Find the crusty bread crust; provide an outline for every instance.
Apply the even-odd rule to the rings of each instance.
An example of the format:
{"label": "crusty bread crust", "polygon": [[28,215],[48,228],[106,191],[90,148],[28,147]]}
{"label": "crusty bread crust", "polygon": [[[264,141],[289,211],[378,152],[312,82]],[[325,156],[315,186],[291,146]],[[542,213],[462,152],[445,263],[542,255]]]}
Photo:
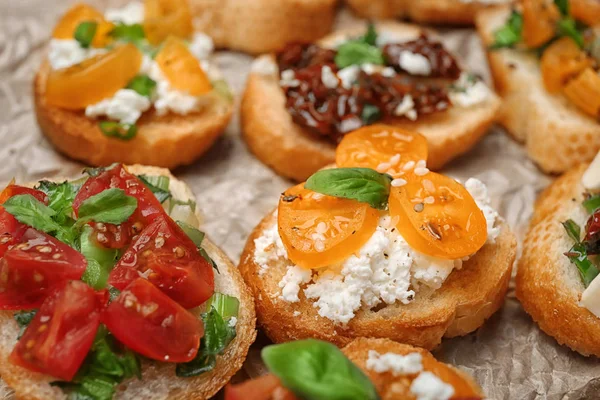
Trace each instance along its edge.
{"label": "crusty bread crust", "polygon": [[495,244],[487,244],[459,270],[453,271],[440,290],[428,295],[423,292],[417,293],[415,301],[407,305],[400,304],[388,305],[371,310],[359,310],[347,326],[337,325],[327,318],[321,317],[311,301],[306,298],[302,290],[299,294],[300,302],[290,303],[280,299],[281,291],[278,285],[290,264],[288,260],[281,259],[269,263],[267,272],[259,276],[261,267],[254,262],[255,245],[253,241],[276,222],[273,214],[269,214],[255,229],[247,242],[241,258],[239,269],[254,295],[259,325],[274,342],[284,342],[298,339],[315,338],[329,341],[339,346],[344,346],[357,337],[372,337],[385,338],[429,349],[435,348],[441,341],[442,337],[452,337],[464,335],[477,329],[503,304],[516,254],[516,240],[507,225],[503,224],[502,231]]}
{"label": "crusty bread crust", "polygon": [[563,253],[568,251],[574,243],[567,235],[561,223],[583,212],[581,207],[583,188],[580,182],[587,165],[581,165],[564,174],[542,193],[537,202],[533,217],[523,247],[523,253],[518,265],[516,280],[516,294],[526,311],[537,322],[541,329],[560,343],[586,356],[591,355],[600,356],[600,319],[578,303],[585,288],[576,266],[572,264]]}
{"label": "crusty bread crust", "polygon": [[[558,173],[566,171],[581,162],[591,161],[600,149],[600,122],[580,110],[560,94],[553,95],[546,91],[543,84],[537,57],[531,53],[507,49],[488,51],[488,57],[497,90],[504,100],[497,119],[516,139],[525,143],[529,155],[545,173]],[[505,23],[510,12],[510,7],[497,7],[480,12],[476,20],[477,29],[485,45],[489,46],[494,40],[493,33]]]}
{"label": "crusty bread crust", "polygon": [[491,5],[477,1],[465,2],[458,0],[420,0],[416,1],[412,0],[347,0],[347,2],[354,11],[363,18],[380,19],[400,18],[405,17],[413,20],[417,22],[456,25],[471,25],[474,23],[475,15],[481,10],[489,7]]}
{"label": "crusty bread crust", "polygon": [[213,38],[216,46],[229,48],[255,54],[276,51],[282,48],[289,42],[308,41],[314,41],[325,35],[331,30],[334,20],[337,0],[255,0],[251,1],[243,0],[192,0],[191,5],[194,16],[195,29],[204,32]]}
{"label": "crusty bread crust", "polygon": [[137,123],[138,129],[137,135],[133,140],[125,141],[105,136],[99,128],[97,120],[86,117],[83,111],[74,111],[51,106],[45,101],[45,89],[47,76],[50,70],[49,62],[45,61],[34,79],[34,101],[37,120],[41,130],[58,150],[75,159],[94,166],[108,165],[115,162],[151,165],[169,168],[190,164],[206,152],[224,131],[231,118],[233,111],[233,104],[218,96],[212,96],[204,109],[197,113],[182,116],[171,113],[159,118],[152,110],[144,114]]}
{"label": "crusty bread crust", "polygon": [[[335,145],[328,140],[319,138],[308,130],[294,123],[291,116],[285,108],[285,95],[279,85],[278,72],[270,74],[253,71],[249,76],[241,107],[241,121],[243,136],[249,148],[261,161],[275,170],[278,174],[296,181],[303,181],[319,169],[327,165],[335,162]],[[446,112],[421,118],[415,122],[401,119],[391,122],[397,127],[420,132],[428,139],[429,147],[428,167],[435,170],[440,168],[446,163],[469,150],[482,138],[494,121],[501,102],[493,93],[487,101],[467,109],[453,107]],[[377,24],[377,29],[381,32],[390,32],[401,37],[416,37],[423,30],[414,25],[390,22]],[[329,35],[320,42],[325,45],[332,44],[344,37],[359,35],[364,31],[364,26],[360,25]]]}
{"label": "crusty bread crust", "polygon": [[421,353],[425,365],[424,369],[433,373],[447,383],[451,384],[455,389],[454,397],[484,396],[483,391],[470,375],[450,365],[437,361],[429,351],[404,344],[398,343],[388,339],[358,338],[351,342],[342,349],[343,353],[365,373],[374,384],[382,400],[413,399],[414,397],[410,392],[410,385],[412,381],[401,375],[396,377],[391,373],[378,373],[366,368],[369,351],[374,350],[380,354],[391,353],[402,355],[413,353]]}
{"label": "crusty bread crust", "polygon": [[[175,365],[144,360],[142,364],[143,380],[131,379],[118,386],[114,399],[208,399],[218,392],[242,366],[250,346],[256,338],[256,318],[253,299],[238,270],[221,250],[206,237],[202,245],[219,266],[220,273],[215,273],[215,291],[237,297],[240,302],[240,306],[235,338],[222,355],[217,357],[217,365],[212,371],[195,378],[179,378],[175,376]],[[30,400],[43,400],[66,399],[66,395],[57,387],[49,385],[53,378],[15,366],[8,362],[8,358],[14,347],[19,330],[12,312],[0,312],[0,374],[5,382],[14,389],[19,399]],[[191,189],[183,182],[176,179],[166,169],[136,165],[127,168],[134,174],[167,175],[171,178],[170,188],[175,198],[185,201],[194,198]]]}

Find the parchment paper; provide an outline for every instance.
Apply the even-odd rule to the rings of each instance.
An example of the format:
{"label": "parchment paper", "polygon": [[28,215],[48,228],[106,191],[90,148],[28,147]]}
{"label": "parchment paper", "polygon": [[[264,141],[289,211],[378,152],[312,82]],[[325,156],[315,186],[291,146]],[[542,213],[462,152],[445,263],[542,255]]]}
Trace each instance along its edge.
{"label": "parchment paper", "polygon": [[[490,399],[600,399],[600,364],[596,358],[585,358],[559,345],[550,337],[542,333],[521,308],[511,289],[504,307],[478,331],[465,337],[444,341],[441,347],[434,352],[436,356],[473,374]],[[49,176],[76,176],[83,166],[56,153],[40,133],[35,120],[31,95],[32,78],[43,56],[49,35],[56,20],[72,3],[66,0],[0,0],[0,184],[5,184],[13,177],[22,182]],[[200,160],[193,165],[175,171],[176,175],[190,184],[205,215],[203,229],[237,263],[248,234],[263,216],[276,205],[280,193],[292,184],[279,177],[249,154],[240,137],[239,119],[236,115],[223,138]],[[477,177],[488,185],[495,204],[521,240],[536,194],[551,181],[528,160],[522,147],[513,141],[499,128],[494,128],[487,137],[468,154],[452,163],[445,172],[459,178]],[[479,40],[470,29],[444,31],[444,38],[450,47],[458,51],[472,69],[489,79],[489,74]],[[241,95],[252,57],[239,53],[225,51],[216,53],[215,58],[236,93]],[[253,348],[244,369],[245,373],[255,376],[261,372],[259,349],[267,340],[261,337]],[[339,26],[358,22],[343,9],[337,22]],[[124,1],[89,1],[101,9]]]}

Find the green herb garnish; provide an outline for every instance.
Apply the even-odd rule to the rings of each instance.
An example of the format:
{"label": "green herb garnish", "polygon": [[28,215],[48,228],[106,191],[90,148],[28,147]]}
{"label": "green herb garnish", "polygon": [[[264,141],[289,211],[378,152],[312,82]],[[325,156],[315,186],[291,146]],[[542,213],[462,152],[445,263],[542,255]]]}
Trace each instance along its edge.
{"label": "green herb garnish", "polygon": [[97,26],[98,26],[97,22],[91,21],[86,21],[80,23],[76,28],[74,32],[74,39],[79,43],[81,47],[85,48],[89,48],[93,40],[97,30]]}
{"label": "green herb garnish", "polygon": [[489,47],[492,49],[497,49],[509,47],[512,47],[522,40],[523,20],[523,16],[517,10],[513,10],[506,24],[495,32],[494,33],[494,43]]}
{"label": "green herb garnish", "polygon": [[92,236],[93,228],[89,226],[85,226],[80,237],[80,250],[87,261],[87,266],[81,280],[97,290],[105,289],[107,283],[108,277],[118,258],[119,254],[118,249],[109,249],[98,244]]}
{"label": "green herb garnish", "polygon": [[369,24],[366,34],[356,39],[350,40],[339,46],[335,58],[335,62],[338,68],[344,68],[353,65],[371,64],[384,65],[385,63],[384,57],[382,51],[376,45],[377,37],[377,33],[373,24]]}
{"label": "green herb garnish", "polygon": [[558,23],[557,28],[557,32],[559,36],[571,38],[581,48],[583,48],[585,44],[583,34],[579,29],[576,22],[573,18],[562,18]]}
{"label": "green herb garnish", "polygon": [[126,88],[133,90],[142,96],[150,98],[153,94],[156,87],[157,83],[147,75],[138,75],[132,79],[128,84]]}
{"label": "green herb garnish", "polygon": [[194,243],[196,246],[201,256],[219,273],[220,273],[217,265],[215,261],[210,257],[206,251],[202,246],[202,243],[205,237],[205,233],[199,230],[184,222],[180,221],[176,221],[179,226]]}
{"label": "green herb garnish", "polygon": [[142,24],[133,24],[129,25],[121,23],[117,23],[113,30],[108,34],[113,38],[120,41],[125,42],[131,42],[135,44],[139,42],[144,40],[146,36]]}
{"label": "green herb garnish", "polygon": [[78,218],[76,225],[82,226],[92,221],[101,223],[120,224],[126,221],[134,212],[137,208],[138,203],[136,198],[131,196],[126,195],[122,189],[110,188],[86,199],[80,206],[78,210]]}
{"label": "green herb garnish", "polygon": [[576,242],[570,250],[565,254],[573,264],[577,266],[585,286],[586,288],[600,272],[598,268],[592,263],[587,254],[585,246],[580,240],[581,228],[574,221],[569,219],[563,225],[569,237]]}
{"label": "green herb garnish", "polygon": [[138,178],[150,189],[161,204],[168,200],[172,198],[172,194],[169,190],[170,178],[167,176],[156,176],[138,175]]}
{"label": "green herb garnish", "polygon": [[365,125],[369,125],[374,123],[380,120],[382,116],[381,111],[377,106],[369,104],[365,104],[365,105],[361,114],[361,119]]}
{"label": "green herb garnish", "polygon": [[15,312],[14,316],[13,316],[17,323],[20,329],[17,339],[20,339],[23,334],[35,316],[38,310],[27,310],[25,311],[19,311]]}
{"label": "green herb garnish", "polygon": [[99,124],[99,128],[105,136],[111,137],[127,141],[132,139],[136,136],[137,132],[137,126],[134,124],[124,124],[113,121],[101,121]]}

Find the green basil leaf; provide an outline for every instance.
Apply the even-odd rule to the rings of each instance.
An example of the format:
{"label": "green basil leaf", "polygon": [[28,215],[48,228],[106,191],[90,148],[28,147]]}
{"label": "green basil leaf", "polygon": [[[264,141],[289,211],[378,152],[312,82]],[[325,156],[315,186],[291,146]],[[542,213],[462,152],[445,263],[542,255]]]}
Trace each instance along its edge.
{"label": "green basil leaf", "polygon": [[522,40],[523,20],[523,16],[517,10],[513,10],[506,24],[495,32],[494,33],[494,43],[489,47],[492,49],[496,49],[508,47],[512,47]]}
{"label": "green basil leaf", "polygon": [[367,31],[364,36],[360,38],[361,41],[367,44],[372,46],[376,46],[376,44],[378,36],[375,26],[373,23],[369,23],[368,26]]}
{"label": "green basil leaf", "polygon": [[375,400],[379,399],[376,389],[368,377],[341,352],[337,347],[330,343],[316,340],[310,339],[268,346],[261,351],[262,358],[270,371],[281,380],[282,384],[300,398],[307,400]]}
{"label": "green basil leaf", "polygon": [[376,47],[363,42],[359,40],[352,40],[343,44],[339,47],[335,58],[335,62],[338,68],[344,68],[353,65],[371,64],[384,65],[385,63],[382,50]]}
{"label": "green basil leaf", "polygon": [[203,241],[205,237],[205,233],[199,230],[184,222],[180,221],[175,221],[179,226],[194,243],[198,249],[201,256],[219,273],[220,272],[216,263],[208,254],[205,249],[201,246]]}
{"label": "green basil leaf", "polygon": [[109,303],[113,302],[121,293],[120,290],[114,287],[111,287],[108,289],[109,293]]}
{"label": "green basil leaf", "polygon": [[113,30],[109,34],[110,36],[119,41],[136,43],[145,39],[145,33],[142,24],[135,24],[129,25],[121,23],[117,23]]}
{"label": "green basil leaf", "polygon": [[381,174],[369,168],[338,168],[334,169],[328,169],[319,171],[311,176],[305,183],[305,188],[320,193],[327,195],[355,200],[369,204],[374,208],[383,210],[387,208],[389,194],[392,177],[386,174]]}
{"label": "green basil leaf", "polygon": [[35,316],[38,310],[27,310],[25,311],[17,311],[13,316],[17,323],[20,329],[17,339],[21,337]]}
{"label": "green basil leaf", "polygon": [[226,320],[232,317],[237,317],[239,310],[239,301],[236,297],[216,292],[207,300],[206,305],[207,309],[213,308]]}
{"label": "green basil leaf", "polygon": [[589,285],[600,272],[599,270],[589,259],[584,245],[580,243],[576,243],[570,250],[570,251],[564,254],[569,258],[570,262],[576,265],[579,271],[585,286],[586,287],[590,286]]}
{"label": "green basil leaf", "polygon": [[572,219],[570,219],[562,223],[563,227],[564,227],[569,237],[573,239],[576,243],[579,243],[581,239],[581,229],[579,225],[575,223]]}
{"label": "green basil leaf", "polygon": [[130,81],[126,87],[127,88],[135,91],[142,96],[150,98],[153,94],[156,87],[157,83],[147,75],[138,75]]}
{"label": "green basil leaf", "polygon": [[56,211],[42,203],[31,195],[26,194],[24,195],[17,195],[10,198],[3,204],[4,209],[13,216],[20,222],[44,232],[49,233],[53,233],[60,229],[60,225],[51,218],[56,215]]}
{"label": "green basil leaf", "polygon": [[126,141],[133,139],[137,134],[137,126],[134,124],[123,124],[113,121],[102,121],[99,123],[99,127],[102,133],[106,136],[115,138],[120,139]]}
{"label": "green basil leaf", "polygon": [[554,2],[557,7],[560,11],[562,15],[567,16],[569,15],[569,0],[554,0]]}
{"label": "green basil leaf", "polygon": [[74,32],[74,39],[79,43],[81,47],[85,48],[89,48],[93,40],[97,30],[97,22],[91,21],[86,21],[80,23],[76,28]]}
{"label": "green basil leaf", "polygon": [[574,19],[569,17],[570,18],[565,18],[561,19],[558,23],[558,32],[560,36],[569,37],[581,48],[583,48],[585,44],[583,34],[578,28],[576,21]]}
{"label": "green basil leaf", "polygon": [[115,188],[110,188],[86,199],[80,206],[78,212],[78,218],[77,225],[82,226],[91,221],[103,223],[120,224],[126,221],[134,212],[137,208],[137,198],[126,195],[123,190]]}
{"label": "green basil leaf", "polygon": [[212,81],[211,84],[216,93],[224,99],[229,103],[232,103],[234,100],[234,95],[226,81],[222,79]]}
{"label": "green basil leaf", "polygon": [[154,194],[161,204],[170,199],[172,195],[169,190],[170,178],[167,176],[156,176],[138,175],[138,177]]}
{"label": "green basil leaf", "polygon": [[97,290],[105,289],[107,283],[108,277],[118,258],[120,252],[116,249],[108,249],[98,244],[91,236],[93,232],[93,228],[89,226],[85,226],[80,237],[80,251],[86,259],[88,264],[84,273],[81,279],[90,286]]}
{"label": "green basil leaf", "polygon": [[594,214],[599,208],[600,210],[600,195],[594,195],[583,201],[583,206],[589,214]]}
{"label": "green basil leaf", "polygon": [[37,189],[45,193],[48,197],[49,205],[47,206],[56,211],[56,218],[57,222],[65,222],[72,215],[72,204],[80,187],[66,181],[61,183],[58,183],[44,180],[39,182],[36,188]]}
{"label": "green basil leaf", "polygon": [[378,121],[382,118],[382,114],[380,110],[377,106],[370,104],[365,104],[365,105],[361,114],[361,119],[365,125],[370,125]]}

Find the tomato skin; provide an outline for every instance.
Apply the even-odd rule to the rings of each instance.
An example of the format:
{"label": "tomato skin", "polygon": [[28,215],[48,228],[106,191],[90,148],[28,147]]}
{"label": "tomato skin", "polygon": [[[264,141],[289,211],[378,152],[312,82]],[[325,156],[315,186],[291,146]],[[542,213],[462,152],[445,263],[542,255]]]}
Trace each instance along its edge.
{"label": "tomato skin", "polygon": [[209,262],[200,255],[196,246],[175,222],[169,216],[163,215],[156,218],[139,236],[125,252],[109,276],[109,284],[121,290],[143,274],[147,275],[147,279],[160,290],[187,309],[194,308],[205,302],[214,292],[214,272]]}
{"label": "tomato skin", "polygon": [[27,194],[31,195],[39,201],[47,205],[48,201],[47,195],[43,192],[38,190],[17,185],[9,184],[0,194],[0,204],[2,204],[7,200],[12,197],[18,195],[23,195]]}
{"label": "tomato skin", "polygon": [[0,262],[0,310],[32,309],[40,306],[44,300],[56,286],[68,280],[79,280],[87,268],[87,262],[82,254],[67,245],[48,235],[28,227],[21,237],[21,243],[15,245],[6,252]]}
{"label": "tomato skin", "polygon": [[60,289],[56,289],[44,302],[41,307],[10,355],[10,362],[33,371],[44,373],[68,381],[72,380],[85,358],[92,345],[96,332],[100,323],[101,311],[105,304],[107,296],[95,293],[93,289],[80,281],[68,281]]}
{"label": "tomato skin", "polygon": [[165,362],[189,362],[196,356],[204,330],[202,322],[198,318],[182,307],[158,289],[148,281],[139,277],[123,290],[117,299],[112,302],[103,313],[102,321],[116,338],[126,346],[139,353],[149,358]]}
{"label": "tomato skin", "polygon": [[269,374],[234,385],[230,384],[225,387],[225,400],[271,400],[276,391],[279,396],[276,398],[283,400],[296,400],[296,397],[287,389],[283,388],[278,378],[271,374]]}
{"label": "tomato skin", "polygon": [[124,190],[127,195],[135,197],[138,202],[138,207],[132,216],[124,223],[117,227],[116,225],[89,223],[94,229],[94,234],[99,243],[108,248],[122,248],[128,245],[133,237],[138,234],[158,216],[165,215],[165,211],[150,189],[145,186],[143,182],[125,169],[123,165],[120,164],[101,173],[97,176],[89,178],[79,191],[73,203],[73,209],[76,216],[82,203],[89,198],[109,188],[116,188]]}

